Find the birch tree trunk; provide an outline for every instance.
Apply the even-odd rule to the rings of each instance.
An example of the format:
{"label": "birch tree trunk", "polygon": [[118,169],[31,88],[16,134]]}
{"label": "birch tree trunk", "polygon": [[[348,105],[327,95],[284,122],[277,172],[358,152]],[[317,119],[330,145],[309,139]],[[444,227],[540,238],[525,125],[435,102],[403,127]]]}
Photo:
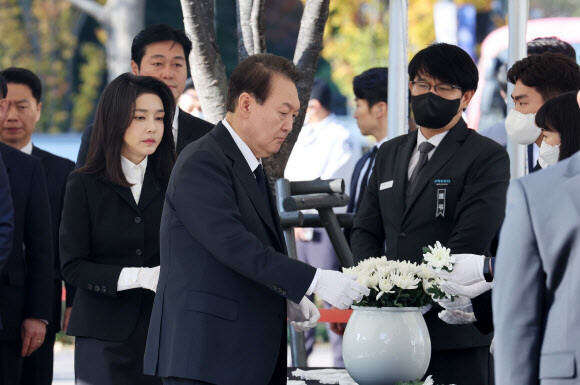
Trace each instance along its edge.
{"label": "birch tree trunk", "polygon": [[285,168],[292,149],[297,139],[304,122],[306,110],[310,96],[315,73],[317,68],[320,53],[322,49],[323,34],[329,12],[329,0],[307,0],[305,6],[303,14],[293,61],[302,76],[297,84],[297,86],[301,108],[298,117],[295,119],[292,132],[288,135],[279,152],[264,160],[266,170],[272,182],[279,178],[283,177]]}
{"label": "birch tree trunk", "polygon": [[189,60],[191,73],[196,90],[199,96],[205,119],[215,124],[225,117],[226,111],[225,105],[228,83],[223,62],[216,41],[214,22],[213,0],[181,0],[185,29],[192,42],[192,49]]}
{"label": "birch tree trunk", "polygon": [[108,76],[109,82],[123,73],[131,71],[130,63],[131,61],[131,47],[133,39],[145,26],[145,0],[108,0],[104,6],[93,0],[69,0],[72,4],[98,21],[101,27],[105,29],[107,36],[105,47]]}

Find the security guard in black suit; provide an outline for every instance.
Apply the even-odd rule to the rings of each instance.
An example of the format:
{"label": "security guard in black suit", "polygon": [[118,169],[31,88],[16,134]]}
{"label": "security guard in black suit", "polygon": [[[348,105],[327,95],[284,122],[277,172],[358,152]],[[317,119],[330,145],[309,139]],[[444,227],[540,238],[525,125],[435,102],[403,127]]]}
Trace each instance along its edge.
{"label": "security guard in black suit", "polygon": [[[60,223],[67,178],[69,174],[74,168],[74,163],[69,160],[56,156],[33,145],[31,138],[41,112],[41,105],[42,87],[40,79],[30,70],[22,68],[7,68],[0,73],[7,82],[7,99],[11,107],[8,112],[6,119],[0,125],[0,140],[9,145],[40,160],[42,163],[46,179],[49,198],[51,218],[51,233],[53,248],[53,281],[52,288],[53,294],[52,315],[49,321],[44,341],[41,347],[24,360],[23,367],[21,385],[52,385],[54,345],[56,334],[60,331],[62,307],[62,277],[60,273],[60,260],[58,250],[58,230]],[[65,314],[70,314],[70,308],[74,294],[74,288],[67,286],[67,310]]]}
{"label": "security guard in black suit", "polygon": [[[454,253],[471,253],[489,256],[489,247],[503,220],[507,187],[509,182],[509,159],[505,149],[495,142],[469,129],[461,116],[476,90],[478,78],[477,68],[467,53],[455,46],[444,44],[434,44],[418,53],[409,64],[410,86],[412,97],[412,108],[419,130],[389,141],[382,145],[377,155],[375,166],[354,224],[351,241],[354,256],[356,260],[379,256],[386,240],[386,254],[389,259],[397,259],[420,263],[422,259],[422,248],[439,241]],[[443,323],[436,314],[441,309],[437,306],[425,314],[433,349],[431,361],[427,373],[433,375],[436,382],[463,385],[488,385],[493,383],[492,362],[489,353],[490,336],[484,336],[472,325],[453,326]]]}
{"label": "security guard in black suit", "polygon": [[0,316],[4,327],[0,332],[0,385],[19,385],[22,366],[22,357],[30,354],[40,347],[44,341],[47,324],[51,318],[52,310],[53,256],[52,249],[50,211],[46,183],[41,162],[37,159],[0,142],[0,151],[9,177],[14,211],[14,240],[11,254],[0,276]]}

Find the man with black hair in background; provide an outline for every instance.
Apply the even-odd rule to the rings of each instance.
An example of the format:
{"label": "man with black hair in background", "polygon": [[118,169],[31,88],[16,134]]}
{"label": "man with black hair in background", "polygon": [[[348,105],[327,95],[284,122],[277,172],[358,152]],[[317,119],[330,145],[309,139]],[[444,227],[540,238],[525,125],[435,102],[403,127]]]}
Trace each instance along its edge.
{"label": "man with black hair in background", "polygon": [[[138,33],[134,38],[131,49],[132,60],[131,64],[132,74],[155,77],[162,81],[171,89],[176,101],[184,93],[187,77],[188,59],[192,47],[192,43],[183,31],[177,30],[168,25],[161,24],[148,27]],[[176,145],[176,151],[178,155],[188,144],[202,137],[212,129],[215,125],[186,113],[177,106],[173,124],[173,134]],[[76,165],[77,169],[85,165],[88,155],[88,150],[93,127],[91,123],[84,131]]]}
{"label": "man with black hair in background", "polygon": [[[490,245],[504,218],[506,192],[509,181],[509,158],[505,149],[495,142],[468,128],[462,117],[477,88],[478,70],[470,56],[460,48],[449,44],[434,44],[417,53],[409,65],[411,104],[418,131],[392,139],[381,146],[376,156],[375,165],[354,223],[351,240],[355,262],[381,255],[386,243],[386,257],[420,263],[422,259],[422,248],[438,241],[450,249],[453,254],[471,253],[489,256]],[[482,335],[474,325],[450,325],[439,319],[440,306],[436,305],[424,314],[432,343],[432,357],[427,373],[432,375],[437,383],[464,385],[493,385],[493,362],[489,352],[491,337]],[[450,303],[441,302],[442,308],[450,307]],[[461,306],[470,307],[469,302]]]}
{"label": "man with black hair in background", "polygon": [[[527,43],[527,55],[540,55],[549,52],[562,54],[576,61],[576,53],[573,47],[568,43],[556,37],[539,37]],[[489,137],[493,139],[505,147],[507,144],[507,137],[505,121],[499,123],[494,125],[480,130],[480,134]],[[527,148],[528,162],[528,168],[530,172],[541,168],[537,163],[539,155],[539,149],[542,139],[540,134],[535,147],[531,141]],[[501,96],[507,105],[507,72],[508,71],[507,64],[503,64],[497,67],[496,75]],[[504,111],[504,116],[508,112]]]}
{"label": "man with black hair in background", "polygon": [[[62,277],[60,271],[60,261],[58,243],[58,231],[60,223],[66,183],[68,176],[74,169],[74,163],[70,161],[43,150],[33,145],[31,138],[41,114],[42,102],[42,87],[40,79],[32,72],[23,68],[7,68],[0,73],[6,79],[8,86],[7,98],[10,105],[6,118],[0,125],[0,141],[27,154],[37,158],[42,162],[47,183],[51,213],[51,232],[53,248],[54,280],[50,287],[53,293],[52,317],[49,321],[44,342],[40,348],[24,360],[22,380],[22,385],[51,385],[53,375],[53,352],[56,335],[61,329],[61,307]],[[65,330],[69,318],[74,296],[74,288],[66,284],[66,304],[65,315],[63,319],[63,329]]]}
{"label": "man with black hair in background", "polygon": [[[570,57],[560,53],[547,52],[541,55],[531,55],[515,63],[509,70],[507,75],[508,81],[515,85],[511,96],[515,104],[514,109],[510,110],[505,122],[507,134],[514,142],[524,145],[531,145],[535,143],[540,150],[537,164],[527,162],[531,172],[547,167],[542,158],[542,153],[546,148],[542,149],[543,136],[540,129],[535,124],[535,114],[548,99],[566,92],[580,90],[580,66]],[[531,159],[528,146],[528,161]]]}

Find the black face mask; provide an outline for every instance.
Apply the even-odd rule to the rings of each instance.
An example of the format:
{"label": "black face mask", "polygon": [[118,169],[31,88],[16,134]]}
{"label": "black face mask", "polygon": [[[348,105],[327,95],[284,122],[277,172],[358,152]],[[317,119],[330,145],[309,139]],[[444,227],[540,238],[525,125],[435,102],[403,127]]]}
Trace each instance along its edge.
{"label": "black face mask", "polygon": [[429,91],[428,93],[416,96],[412,96],[411,102],[415,121],[419,126],[426,128],[439,129],[444,127],[457,115],[460,105],[461,99],[448,100],[437,95]]}

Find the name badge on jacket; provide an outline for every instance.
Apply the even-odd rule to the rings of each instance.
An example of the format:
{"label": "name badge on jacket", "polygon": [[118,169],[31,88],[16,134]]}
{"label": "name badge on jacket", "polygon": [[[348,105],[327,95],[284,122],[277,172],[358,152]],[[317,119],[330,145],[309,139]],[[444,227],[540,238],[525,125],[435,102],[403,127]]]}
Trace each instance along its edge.
{"label": "name badge on jacket", "polygon": [[443,219],[445,215],[446,203],[446,195],[447,191],[446,187],[450,185],[452,179],[435,179],[434,182],[437,187],[436,200],[436,211],[435,216],[437,219],[440,215]]}
{"label": "name badge on jacket", "polygon": [[393,186],[393,180],[389,180],[391,181],[387,181],[380,184],[380,191],[390,188]]}

